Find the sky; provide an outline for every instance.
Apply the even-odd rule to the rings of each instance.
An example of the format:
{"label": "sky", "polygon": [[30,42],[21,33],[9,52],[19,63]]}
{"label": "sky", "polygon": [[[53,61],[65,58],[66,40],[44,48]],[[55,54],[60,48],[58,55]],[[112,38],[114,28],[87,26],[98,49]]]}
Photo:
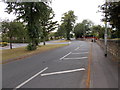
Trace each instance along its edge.
{"label": "sky", "polygon": [[[100,24],[102,25],[103,23],[101,21],[102,17],[102,13],[99,12],[98,14],[97,11],[99,10],[98,5],[102,5],[103,4],[105,0],[52,0],[52,4],[50,6],[52,7],[55,14],[55,16],[54,21],[58,21],[59,23],[61,20],[61,16],[62,18],[63,13],[70,11],[68,10],[73,10],[75,15],[77,16],[76,24],[77,23],[82,22],[82,20],[87,19],[93,21],[93,23],[97,25]],[[8,19],[10,20],[14,20],[16,18],[15,15],[11,14],[6,14],[8,13],[4,12],[5,10],[6,4],[2,2],[0,2],[0,20]]]}

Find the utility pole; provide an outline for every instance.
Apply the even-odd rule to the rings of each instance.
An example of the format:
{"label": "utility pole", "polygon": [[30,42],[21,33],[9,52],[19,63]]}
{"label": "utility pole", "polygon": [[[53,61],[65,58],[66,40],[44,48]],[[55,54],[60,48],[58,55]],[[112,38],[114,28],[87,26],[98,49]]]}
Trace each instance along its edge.
{"label": "utility pole", "polygon": [[[105,47],[105,51],[104,54],[106,58],[107,56],[107,12],[106,10],[105,13],[105,19],[106,17],[105,24],[105,30],[104,39]],[[107,0],[106,0],[105,9],[107,10]]]}

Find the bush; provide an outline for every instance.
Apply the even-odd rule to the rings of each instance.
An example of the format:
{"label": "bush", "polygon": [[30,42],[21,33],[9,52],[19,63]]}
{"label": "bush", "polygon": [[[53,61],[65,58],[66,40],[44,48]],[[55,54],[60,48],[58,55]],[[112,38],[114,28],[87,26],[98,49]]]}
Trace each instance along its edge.
{"label": "bush", "polygon": [[27,50],[31,51],[36,49],[36,45],[30,44],[27,46]]}
{"label": "bush", "polygon": [[0,46],[2,46],[3,47],[8,45],[8,43],[6,42],[0,42]]}

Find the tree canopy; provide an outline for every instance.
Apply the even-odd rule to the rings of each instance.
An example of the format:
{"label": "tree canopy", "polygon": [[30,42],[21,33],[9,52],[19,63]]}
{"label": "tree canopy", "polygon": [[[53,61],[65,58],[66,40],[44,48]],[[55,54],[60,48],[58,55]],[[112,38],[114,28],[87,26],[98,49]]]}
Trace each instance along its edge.
{"label": "tree canopy", "polygon": [[91,32],[91,28],[93,24],[92,21],[86,19],[84,20],[80,23],[77,23],[74,28],[75,37],[77,38],[81,38],[85,36]]}
{"label": "tree canopy", "polygon": [[20,22],[12,21],[14,22],[4,22],[6,21],[2,22],[2,28],[3,32],[2,30],[2,35],[7,35],[5,36],[9,37],[10,47],[11,50],[12,48],[12,42],[11,42],[13,38],[14,37],[18,36],[16,37],[20,36],[18,37],[26,37],[24,36],[26,32],[25,33],[25,28],[23,24]]}
{"label": "tree canopy", "polygon": [[44,36],[44,37],[46,36],[46,32],[49,32],[55,29],[55,24],[58,22],[52,22],[52,20],[54,16],[53,12],[51,7],[48,6],[48,3],[42,2],[28,2],[30,3],[26,2],[7,2],[7,6],[8,5],[6,9],[6,12],[11,13],[12,13],[16,14],[17,18],[17,20],[19,20],[25,22],[28,33],[28,35],[30,40],[29,44],[30,42],[30,46],[31,44],[33,48],[34,47],[35,50],[37,45],[38,45],[40,37]]}
{"label": "tree canopy", "polygon": [[112,27],[112,28],[116,28],[117,30],[116,31],[118,35],[119,38],[120,30],[120,1],[118,2],[107,2],[100,6],[101,11],[105,14],[103,19],[101,20],[104,21],[109,22]]}
{"label": "tree canopy", "polygon": [[76,17],[74,14],[74,11],[71,10],[63,14],[62,21],[61,19],[62,23],[63,24],[61,24],[64,28],[66,34],[67,40],[70,40],[70,33],[73,29],[75,23]]}

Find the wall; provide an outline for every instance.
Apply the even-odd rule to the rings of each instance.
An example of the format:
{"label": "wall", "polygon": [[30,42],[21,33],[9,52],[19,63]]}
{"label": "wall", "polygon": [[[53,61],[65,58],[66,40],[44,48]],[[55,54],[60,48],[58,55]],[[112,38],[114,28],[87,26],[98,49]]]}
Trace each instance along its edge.
{"label": "wall", "polygon": [[[119,61],[120,61],[120,40],[108,40],[107,43],[107,51],[111,54]],[[105,48],[104,41],[105,40],[97,40],[96,42],[103,48]]]}

